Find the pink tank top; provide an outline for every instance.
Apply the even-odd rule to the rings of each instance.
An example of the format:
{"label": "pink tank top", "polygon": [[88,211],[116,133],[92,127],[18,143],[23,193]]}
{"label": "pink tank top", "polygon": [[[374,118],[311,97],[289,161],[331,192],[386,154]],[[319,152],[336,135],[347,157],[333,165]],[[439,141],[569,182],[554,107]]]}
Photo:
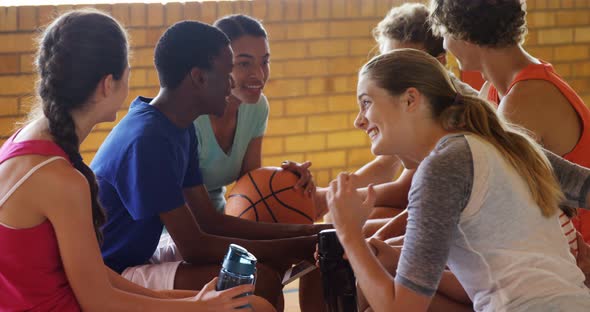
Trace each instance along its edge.
{"label": "pink tank top", "polygon": [[[14,229],[0,223],[0,311],[51,311],[76,312],[80,311],[80,307],[70,286],[63,267],[54,230],[50,222],[47,220],[42,223],[31,228],[21,229]],[[18,133],[17,131],[0,149],[0,164],[13,157],[32,154],[68,158],[64,151],[53,142],[40,140],[19,142],[15,144],[14,138]],[[0,199],[0,210],[4,202],[10,196],[10,192]]]}

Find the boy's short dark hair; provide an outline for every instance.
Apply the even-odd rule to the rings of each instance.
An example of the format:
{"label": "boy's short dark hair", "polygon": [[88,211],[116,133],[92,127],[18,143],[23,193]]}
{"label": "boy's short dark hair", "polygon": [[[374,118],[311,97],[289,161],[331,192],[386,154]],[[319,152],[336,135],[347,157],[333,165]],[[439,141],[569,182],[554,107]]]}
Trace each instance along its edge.
{"label": "boy's short dark hair", "polygon": [[229,45],[229,40],[225,34],[217,28],[210,25],[194,21],[183,21],[175,24],[166,30],[158,42],[155,49],[155,64],[158,74],[161,87],[166,88],[174,89],[179,86],[182,81],[191,70],[196,67],[204,70],[208,70],[212,69],[212,62],[214,57],[218,56],[222,47]]}

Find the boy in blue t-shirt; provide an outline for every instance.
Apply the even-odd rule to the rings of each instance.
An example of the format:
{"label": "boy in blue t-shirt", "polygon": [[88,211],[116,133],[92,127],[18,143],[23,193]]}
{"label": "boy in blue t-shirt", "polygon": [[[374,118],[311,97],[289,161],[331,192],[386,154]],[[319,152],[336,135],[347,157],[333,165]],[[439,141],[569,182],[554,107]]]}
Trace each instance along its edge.
{"label": "boy in blue t-shirt", "polygon": [[[155,50],[155,63],[161,86],[159,93],[154,99],[139,97],[133,101],[127,114],[104,141],[91,165],[97,176],[100,199],[107,213],[107,222],[103,228],[104,238],[102,253],[106,264],[133,282],[155,289],[199,289],[219,272],[219,266],[230,243],[237,243],[249,249],[264,265],[258,267],[256,294],[265,298],[281,311],[282,294],[280,281],[281,271],[296,261],[312,258],[316,240],[315,234],[327,226],[260,224],[217,213],[210,202],[197,200],[207,194],[198,168],[197,143],[193,122],[198,116],[206,114],[222,115],[233,84],[230,74],[233,66],[233,56],[227,37],[217,28],[194,21],[184,21],[171,26],[159,40]],[[178,249],[157,248],[164,225]]]}

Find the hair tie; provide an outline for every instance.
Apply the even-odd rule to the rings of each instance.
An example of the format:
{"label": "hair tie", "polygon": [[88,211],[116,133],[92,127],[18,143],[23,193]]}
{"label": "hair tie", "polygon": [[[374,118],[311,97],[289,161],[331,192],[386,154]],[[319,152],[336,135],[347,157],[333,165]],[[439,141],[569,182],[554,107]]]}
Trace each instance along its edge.
{"label": "hair tie", "polygon": [[463,104],[463,95],[462,97],[461,93],[457,92],[454,98],[453,105],[459,105]]}

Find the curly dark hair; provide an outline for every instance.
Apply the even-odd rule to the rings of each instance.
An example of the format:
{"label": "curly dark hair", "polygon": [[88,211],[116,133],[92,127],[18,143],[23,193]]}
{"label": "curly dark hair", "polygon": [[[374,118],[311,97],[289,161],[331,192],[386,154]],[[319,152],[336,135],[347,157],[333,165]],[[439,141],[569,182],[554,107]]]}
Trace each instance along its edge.
{"label": "curly dark hair", "polygon": [[527,32],[525,6],[523,0],[431,0],[430,9],[430,18],[434,32],[440,35],[446,33],[456,39],[463,40],[479,45],[495,48],[499,48],[522,44]]}
{"label": "curly dark hair", "polygon": [[93,221],[98,242],[102,242],[102,235],[100,228],[107,220],[98,198],[98,185],[93,171],[83,162],[79,149],[80,142],[76,132],[76,125],[72,115],[73,111],[82,109],[94,92],[101,79],[110,74],[116,80],[120,80],[128,66],[128,45],[126,32],[120,24],[110,16],[95,10],[78,10],[63,14],[49,25],[39,38],[39,46],[35,63],[39,76],[37,87],[44,116],[48,119],[49,131],[56,144],[65,151],[74,167],[84,175],[90,187]]}
{"label": "curly dark hair", "polygon": [[427,52],[434,57],[437,57],[445,52],[443,45],[443,38],[434,34],[431,29],[429,19],[428,21],[429,11],[425,5],[418,3],[407,3],[400,6],[392,8],[385,17],[372,31],[373,36],[377,42],[381,42],[384,38],[393,39],[403,43],[413,43],[422,44]]}

